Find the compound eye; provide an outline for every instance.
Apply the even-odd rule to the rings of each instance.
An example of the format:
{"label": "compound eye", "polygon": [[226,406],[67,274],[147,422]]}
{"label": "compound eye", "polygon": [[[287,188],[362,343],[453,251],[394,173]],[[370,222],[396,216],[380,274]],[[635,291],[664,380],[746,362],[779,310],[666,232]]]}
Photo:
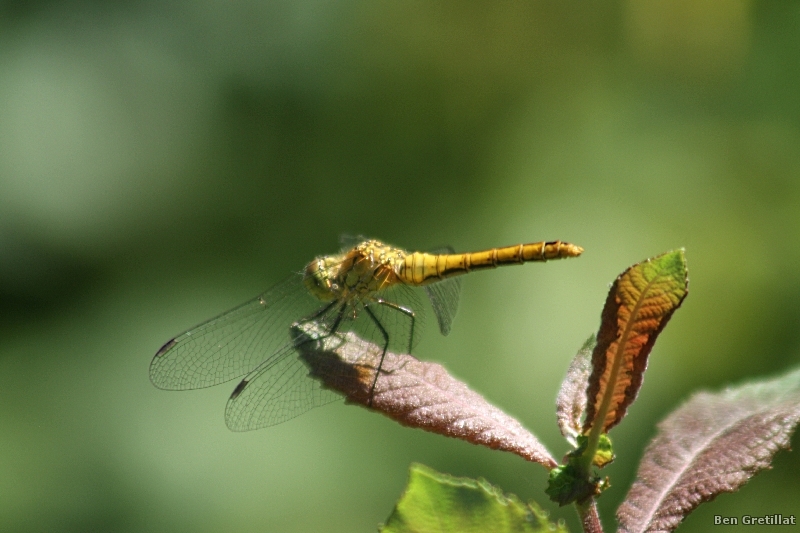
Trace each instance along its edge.
{"label": "compound eye", "polygon": [[317,287],[322,287],[323,283],[321,272],[322,263],[319,260],[310,262],[306,268],[305,275],[306,282],[311,281]]}
{"label": "compound eye", "polygon": [[307,289],[315,296],[321,300],[328,301],[335,297],[331,290],[331,282],[323,260],[316,260],[309,263],[306,268],[304,278],[304,283]]}

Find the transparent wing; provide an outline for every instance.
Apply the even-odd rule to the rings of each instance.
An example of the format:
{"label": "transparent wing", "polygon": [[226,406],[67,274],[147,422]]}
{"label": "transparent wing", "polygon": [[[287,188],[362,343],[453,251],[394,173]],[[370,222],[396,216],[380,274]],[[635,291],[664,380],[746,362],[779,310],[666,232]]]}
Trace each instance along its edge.
{"label": "transparent wing", "polygon": [[309,369],[299,357],[295,343],[290,343],[276,353],[243,379],[236,388],[227,403],[225,413],[226,424],[232,431],[247,431],[278,424],[300,415],[315,407],[321,406],[341,398],[338,394],[322,387],[321,382],[309,377]]}
{"label": "transparent wing", "polygon": [[455,250],[452,246],[448,245],[439,246],[431,249],[426,250],[427,253],[434,254],[454,254]]}
{"label": "transparent wing", "polygon": [[[440,331],[443,335],[447,336],[451,332],[452,323],[457,311],[459,302],[462,279],[461,277],[453,277],[424,286],[424,288],[431,303],[438,322]],[[436,254],[440,254],[444,253],[451,254],[456,252],[451,246],[446,246],[429,251],[429,253]]]}
{"label": "transparent wing", "polygon": [[289,330],[292,323],[311,314],[321,307],[321,303],[306,290],[302,283],[302,275],[295,274],[257,297],[179,335],[165,344],[154,357],[150,366],[150,378],[155,386],[162,389],[177,390],[194,389],[212,386],[245,375],[290,341]]}
{"label": "transparent wing", "polygon": [[354,308],[347,304],[337,304],[310,320],[305,321],[306,326],[317,333],[313,337],[298,336],[243,378],[233,392],[226,405],[225,418],[227,426],[234,431],[248,431],[278,424],[300,415],[315,407],[321,406],[341,398],[339,394],[324,388],[321,381],[310,377],[310,372],[320,376],[327,375],[325,367],[311,368],[298,357],[303,343],[314,342],[336,335],[336,331],[349,330],[360,317],[354,313]]}
{"label": "transparent wing", "polygon": [[349,250],[369,239],[361,234],[356,234],[342,233],[339,238],[339,243],[342,250]]}
{"label": "transparent wing", "polygon": [[453,320],[456,314],[458,308],[462,277],[453,277],[424,286],[426,292],[431,303],[438,322],[441,333],[446,336],[450,333]]}
{"label": "transparent wing", "polygon": [[[228,401],[225,414],[226,423],[232,431],[246,431],[278,424],[300,415],[315,407],[321,406],[341,398],[339,394],[323,387],[320,383],[335,381],[338,376],[333,373],[342,370],[343,365],[318,359],[304,361],[299,356],[305,343],[331,338],[344,342],[346,331],[356,333],[349,349],[356,352],[387,346],[389,350],[407,353],[422,333],[424,317],[416,312],[411,316],[402,310],[416,310],[420,300],[410,287],[398,286],[381,293],[382,304],[374,300],[367,304],[371,315],[360,302],[338,304],[304,323],[319,333],[314,337],[302,336],[282,348],[247,375],[238,385]],[[361,370],[370,373],[364,380],[374,380],[374,370],[365,368]]]}

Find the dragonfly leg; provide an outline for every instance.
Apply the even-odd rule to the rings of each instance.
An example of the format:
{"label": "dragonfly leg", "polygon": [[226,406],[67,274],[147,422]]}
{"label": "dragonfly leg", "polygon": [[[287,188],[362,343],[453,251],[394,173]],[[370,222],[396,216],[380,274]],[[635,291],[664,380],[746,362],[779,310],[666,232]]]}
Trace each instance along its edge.
{"label": "dragonfly leg", "polygon": [[[326,314],[330,310],[339,302],[333,301],[310,315],[297,321],[296,324],[300,325],[307,324]],[[347,306],[342,306],[338,313],[336,318],[331,326],[327,328],[324,324],[320,324],[325,328],[325,334],[319,338],[327,338],[335,334],[343,318],[345,310]]]}
{"label": "dragonfly leg", "polygon": [[[340,309],[338,313],[336,318],[333,323],[330,327],[326,336],[326,338],[332,336],[337,332],[343,318],[347,309],[347,305],[343,305]],[[328,307],[332,307],[333,303],[332,305]]]}
{"label": "dragonfly leg", "polygon": [[410,318],[411,322],[410,334],[409,341],[408,350],[407,354],[411,355],[413,344],[415,324],[415,315],[414,311],[410,309],[392,302],[391,302],[378,298],[374,300],[379,304],[386,306],[396,310],[404,314]]}
{"label": "dragonfly leg", "polygon": [[373,396],[378,377],[389,345],[389,338],[388,333],[369,307],[365,304],[364,309],[377,326],[384,338],[384,344],[379,364],[377,366],[374,379],[369,391],[367,406],[372,407]]}
{"label": "dragonfly leg", "polygon": [[[332,302],[318,310],[311,315],[297,322],[301,324],[310,322],[323,315],[329,311],[332,307],[338,303],[336,300],[332,301]],[[341,319],[337,320],[338,323]]]}
{"label": "dragonfly leg", "polygon": [[[295,345],[295,349],[309,342],[318,342],[331,337],[337,333],[348,307],[347,305],[342,305],[340,309],[336,313],[336,317],[330,326],[326,325],[323,320],[323,323],[319,325],[322,327],[323,333],[315,338],[310,338],[304,342]],[[335,306],[338,302],[334,301],[308,316],[296,322],[297,325],[303,325],[313,322],[320,317],[324,315]]]}

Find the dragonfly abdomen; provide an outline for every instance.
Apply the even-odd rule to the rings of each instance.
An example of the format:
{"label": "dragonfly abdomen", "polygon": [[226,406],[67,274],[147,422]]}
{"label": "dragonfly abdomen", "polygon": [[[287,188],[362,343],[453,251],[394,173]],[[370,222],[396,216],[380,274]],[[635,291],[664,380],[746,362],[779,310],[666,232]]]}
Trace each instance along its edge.
{"label": "dragonfly abdomen", "polygon": [[401,264],[397,274],[404,282],[413,285],[423,285],[476,270],[495,268],[502,265],[519,264],[531,261],[543,261],[578,256],[584,251],[581,247],[560,241],[523,244],[491,249],[477,252],[457,254],[430,254],[418,252],[407,255]]}

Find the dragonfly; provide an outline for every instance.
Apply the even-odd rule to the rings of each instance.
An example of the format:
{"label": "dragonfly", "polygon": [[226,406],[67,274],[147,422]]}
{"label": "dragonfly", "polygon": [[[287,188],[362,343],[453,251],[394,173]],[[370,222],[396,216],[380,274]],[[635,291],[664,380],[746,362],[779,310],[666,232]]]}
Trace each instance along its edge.
{"label": "dragonfly", "polygon": [[[450,247],[430,252],[409,252],[373,239],[362,239],[342,248],[341,253],[314,258],[304,269],[243,304],[186,331],[166,342],[153,357],[149,370],[152,383],[158,388],[169,390],[199,389],[242,378],[229,397],[225,411],[225,422],[232,431],[244,431],[275,425],[342,397],[309,375],[309,369],[297,354],[303,343],[349,333],[347,342],[382,347],[382,355],[372,378],[372,392],[381,374],[381,365],[388,350],[412,353],[424,327],[425,313],[422,298],[429,300],[442,335],[449,335],[458,306],[462,275],[499,266],[580,256],[582,247],[560,241],[521,244],[467,253],[455,253]],[[315,339],[291,334],[303,325],[312,326],[322,333]]]}

